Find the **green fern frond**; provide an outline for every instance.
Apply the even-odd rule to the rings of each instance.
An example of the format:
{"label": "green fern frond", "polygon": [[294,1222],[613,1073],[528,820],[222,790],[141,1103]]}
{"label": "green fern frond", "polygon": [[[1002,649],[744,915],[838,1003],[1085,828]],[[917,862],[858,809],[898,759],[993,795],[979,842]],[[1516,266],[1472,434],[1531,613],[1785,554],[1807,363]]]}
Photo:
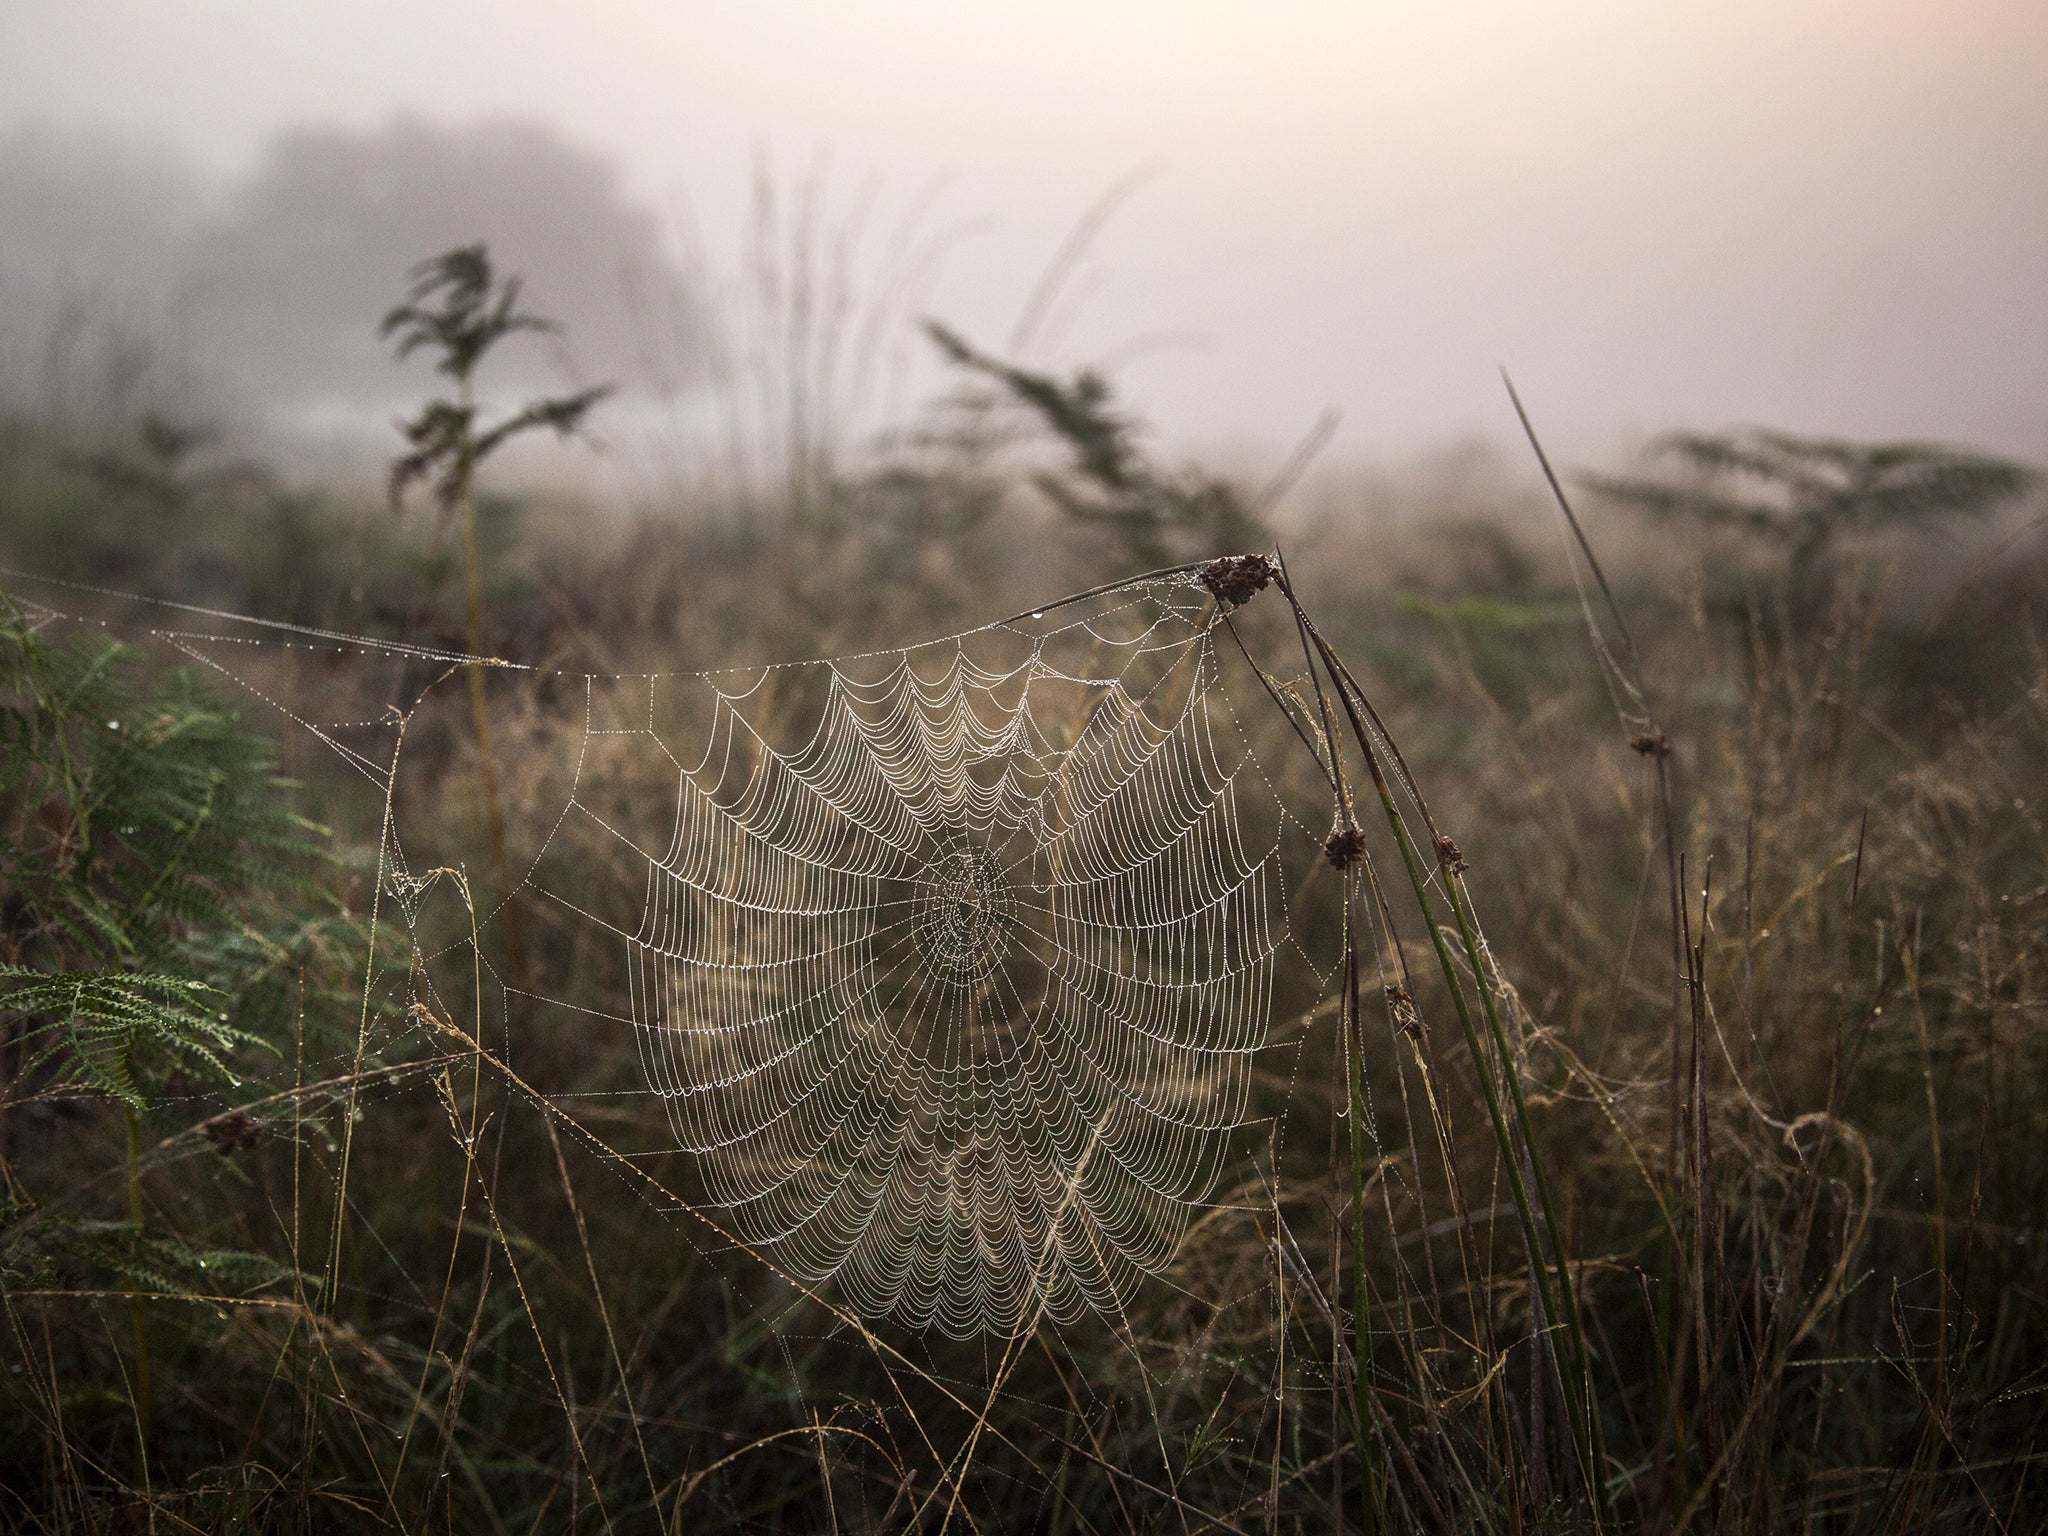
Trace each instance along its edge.
{"label": "green fern frond", "polygon": [[146,1236],[124,1221],[54,1218],[32,1225],[0,1250],[0,1279],[11,1287],[46,1290],[97,1289],[133,1290],[166,1295],[246,1296],[295,1278],[310,1288],[317,1288],[318,1279],[260,1254],[242,1250],[200,1247],[173,1236]]}
{"label": "green fern frond", "polygon": [[146,1103],[135,1074],[138,1058],[152,1054],[184,1067],[203,1069],[224,1080],[236,1079],[224,1057],[241,1047],[269,1047],[258,1036],[232,1025],[217,1006],[222,993],[205,983],[170,975],[113,971],[44,972],[17,965],[0,965],[0,1006],[24,1021],[17,1037],[29,1047],[31,1067],[50,1072],[52,1086],[101,1092],[139,1109]]}

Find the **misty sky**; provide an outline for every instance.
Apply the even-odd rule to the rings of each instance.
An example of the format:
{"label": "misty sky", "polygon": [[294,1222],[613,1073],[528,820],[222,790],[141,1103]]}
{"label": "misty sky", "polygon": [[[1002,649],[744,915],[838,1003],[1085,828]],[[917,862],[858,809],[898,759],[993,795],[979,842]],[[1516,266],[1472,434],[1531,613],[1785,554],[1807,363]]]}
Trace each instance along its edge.
{"label": "misty sky", "polygon": [[736,257],[747,176],[762,147],[787,180],[828,155],[827,223],[876,174],[892,218],[943,174],[921,228],[963,226],[930,291],[929,308],[1000,351],[1040,272],[1080,213],[1121,175],[1157,163],[1095,243],[1035,355],[1061,365],[1107,360],[1170,443],[1274,451],[1299,436],[1327,404],[1344,411],[1340,453],[1380,457],[1510,425],[1494,367],[1505,362],[1566,452],[1596,458],[1637,432],[1751,422],[1851,436],[1944,436],[2048,459],[2048,4],[2038,0],[1495,0],[1088,0],[789,0],[446,3],[433,0],[0,0],[0,129],[29,121],[138,134],[227,176],[248,169],[276,129],[305,121],[369,127],[407,110],[458,123],[506,113],[541,117],[625,165],[630,190],[668,218],[688,206],[713,257]]}

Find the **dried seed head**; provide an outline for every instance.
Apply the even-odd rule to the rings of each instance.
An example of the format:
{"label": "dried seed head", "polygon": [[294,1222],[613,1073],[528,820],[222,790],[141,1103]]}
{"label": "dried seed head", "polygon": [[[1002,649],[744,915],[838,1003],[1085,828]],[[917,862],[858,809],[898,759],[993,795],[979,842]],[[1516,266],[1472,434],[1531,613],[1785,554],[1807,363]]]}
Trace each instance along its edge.
{"label": "dried seed head", "polygon": [[1667,736],[1661,731],[1641,733],[1631,738],[1629,745],[1636,752],[1647,757],[1661,758],[1670,755],[1672,746]]}
{"label": "dried seed head", "polygon": [[1333,832],[1324,845],[1324,851],[1330,863],[1337,869],[1345,869],[1364,855],[1366,846],[1365,833],[1355,825],[1346,825]]}
{"label": "dried seed head", "polygon": [[1218,557],[1202,567],[1199,574],[1202,583],[1226,610],[1240,606],[1271,583],[1278,576],[1278,569],[1268,557],[1256,553]]}
{"label": "dried seed head", "polygon": [[203,1122],[201,1129],[217,1150],[224,1155],[255,1148],[262,1141],[262,1125],[242,1109],[234,1109]]}
{"label": "dried seed head", "polygon": [[1412,1040],[1419,1040],[1426,1029],[1415,1001],[1404,986],[1390,985],[1384,988],[1387,1005],[1394,1025],[1400,1033]]}
{"label": "dried seed head", "polygon": [[1469,867],[1454,839],[1443,833],[1434,838],[1434,849],[1440,866],[1449,874],[1464,873]]}

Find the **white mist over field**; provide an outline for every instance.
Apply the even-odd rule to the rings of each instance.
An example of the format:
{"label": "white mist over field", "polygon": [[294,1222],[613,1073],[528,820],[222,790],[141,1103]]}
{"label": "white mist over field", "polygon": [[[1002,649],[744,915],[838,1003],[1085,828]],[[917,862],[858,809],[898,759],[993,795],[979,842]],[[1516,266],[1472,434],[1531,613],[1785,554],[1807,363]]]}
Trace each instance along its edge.
{"label": "white mist over field", "polygon": [[[1124,177],[1128,191],[1019,350],[1047,366],[1105,365],[1174,447],[1271,459],[1332,405],[1344,413],[1338,456],[1395,456],[1512,425],[1494,368],[1508,364],[1565,452],[1597,457],[1642,431],[1759,421],[1799,432],[1952,438],[2039,458],[2048,446],[2048,9],[2034,0],[1730,0],[1678,7],[1617,0],[1442,0],[1424,7],[1332,0],[1036,0],[1032,3],[776,0],[749,3],[330,0],[10,0],[0,12],[0,128],[138,145],[137,197],[184,177],[219,188],[259,172],[285,129],[384,130],[402,117],[451,128],[522,118],[619,170],[618,199],[646,213],[679,271],[742,278],[749,191],[764,160],[785,241],[808,215],[813,249],[864,230],[852,289],[897,283],[894,324],[928,311],[999,352],[1078,217]],[[69,248],[36,245],[33,208],[0,231],[0,276],[42,263],[80,280],[113,232],[89,223]],[[597,333],[611,295],[534,288],[534,300]],[[871,390],[916,393],[937,377],[922,348],[907,345],[909,376],[876,365]],[[685,397],[707,371],[675,329],[660,373]],[[534,187],[533,230],[584,218]]]}

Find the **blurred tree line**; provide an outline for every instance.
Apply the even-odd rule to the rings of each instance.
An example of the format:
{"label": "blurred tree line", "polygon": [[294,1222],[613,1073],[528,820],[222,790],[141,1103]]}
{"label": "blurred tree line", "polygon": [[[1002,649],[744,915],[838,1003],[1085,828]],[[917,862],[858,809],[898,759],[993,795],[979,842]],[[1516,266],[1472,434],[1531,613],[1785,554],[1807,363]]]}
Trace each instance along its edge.
{"label": "blurred tree line", "polygon": [[[403,116],[372,130],[306,127],[279,134],[248,176],[218,185],[165,151],[123,141],[26,126],[0,138],[0,405],[79,413],[190,409],[195,390],[210,391],[222,402],[318,412],[384,407],[400,391],[384,347],[364,321],[388,305],[394,272],[488,230],[500,259],[548,292],[569,331],[573,370],[608,378],[640,377],[649,365],[644,304],[661,295],[668,323],[692,312],[657,218],[630,194],[613,162],[534,121],[500,120],[453,128]],[[556,384],[565,359],[539,351],[511,365],[510,388]]]}

